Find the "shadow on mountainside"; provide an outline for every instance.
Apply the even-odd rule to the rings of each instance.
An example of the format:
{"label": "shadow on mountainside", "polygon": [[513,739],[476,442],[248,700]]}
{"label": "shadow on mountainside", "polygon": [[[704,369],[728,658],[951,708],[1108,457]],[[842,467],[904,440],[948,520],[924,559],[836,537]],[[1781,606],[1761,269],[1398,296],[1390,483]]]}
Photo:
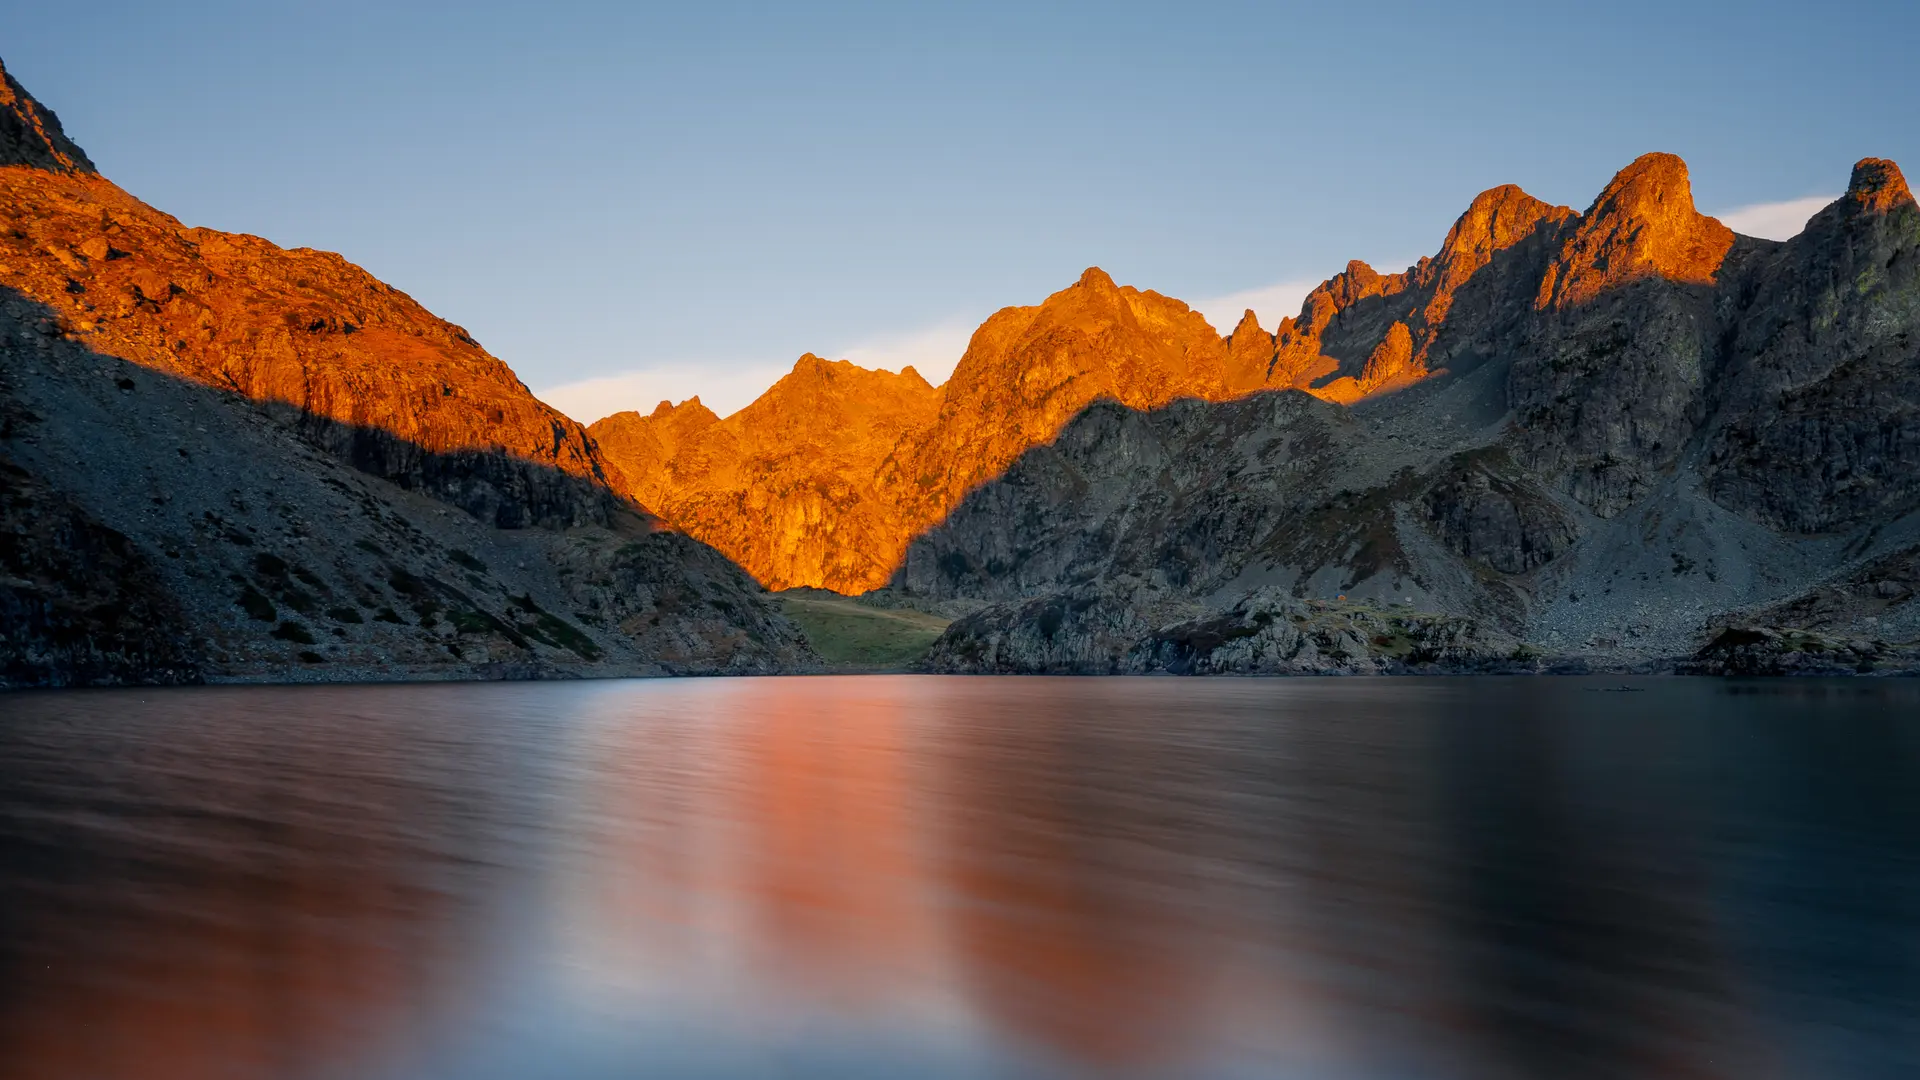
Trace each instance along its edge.
{"label": "shadow on mountainside", "polygon": [[807,669],[818,662],[796,629],[737,565],[591,480],[497,451],[437,453],[380,429],[342,423],[276,402],[261,402],[100,352],[61,314],[0,286],[0,562],[0,685],[79,685],[230,680],[531,677]]}

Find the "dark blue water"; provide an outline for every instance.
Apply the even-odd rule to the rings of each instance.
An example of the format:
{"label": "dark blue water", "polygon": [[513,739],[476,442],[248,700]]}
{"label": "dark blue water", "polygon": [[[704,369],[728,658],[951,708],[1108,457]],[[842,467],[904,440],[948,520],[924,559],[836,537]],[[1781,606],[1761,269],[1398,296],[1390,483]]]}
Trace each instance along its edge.
{"label": "dark blue water", "polygon": [[11,1078],[1180,1077],[1387,1078],[1920,1077],[1920,683],[1636,680],[1643,693],[1606,692],[1620,681],[860,678],[54,693],[0,697],[0,1075]]}

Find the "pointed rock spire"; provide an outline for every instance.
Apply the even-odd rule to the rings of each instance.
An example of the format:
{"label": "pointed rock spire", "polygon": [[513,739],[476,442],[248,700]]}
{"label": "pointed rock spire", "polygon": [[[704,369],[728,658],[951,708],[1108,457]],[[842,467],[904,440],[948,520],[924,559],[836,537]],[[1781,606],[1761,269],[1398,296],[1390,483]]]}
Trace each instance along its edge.
{"label": "pointed rock spire", "polygon": [[1396,321],[1391,326],[1380,343],[1369,356],[1364,366],[1360,381],[1362,393],[1369,393],[1415,371],[1411,333],[1405,323]]}
{"label": "pointed rock spire", "polygon": [[1436,257],[1422,260],[1415,272],[1417,282],[1434,288],[1422,317],[1429,328],[1440,325],[1450,311],[1455,292],[1502,251],[1523,242],[1543,228],[1557,228],[1578,216],[1568,207],[1558,206],[1536,199],[1517,186],[1509,184],[1490,189],[1478,195],[1450,229]]}
{"label": "pointed rock spire", "polygon": [[1576,216],[1570,208],[1549,204],[1533,197],[1517,186],[1509,184],[1490,189],[1478,195],[1450,229],[1433,264],[1443,269],[1445,276],[1463,281],[1471,272],[1489,261],[1494,253],[1529,237],[1544,222],[1557,223]]}
{"label": "pointed rock spire", "polygon": [[1081,287],[1099,291],[1117,291],[1117,286],[1112,277],[1099,267],[1093,266],[1087,268],[1076,283]]}
{"label": "pointed rock spire", "polygon": [[1543,279],[1538,298],[1539,307],[1565,307],[1583,303],[1616,286],[1648,276],[1701,284],[1711,283],[1733,242],[1733,233],[1720,222],[1695,210],[1687,167],[1677,155],[1652,152],[1637,159],[1614,177],[1579,223]]}
{"label": "pointed rock spire", "polygon": [[1264,386],[1270,370],[1275,351],[1275,338],[1261,327],[1255,311],[1248,309],[1227,339],[1227,360],[1223,382],[1225,391],[1231,395],[1246,393]]}
{"label": "pointed rock spire", "polygon": [[60,172],[95,173],[96,169],[83,150],[66,136],[56,115],[33,98],[0,64],[0,166],[23,166]]}
{"label": "pointed rock spire", "polygon": [[1889,159],[1864,158],[1854,166],[1846,196],[1852,202],[1870,210],[1884,213],[1902,204],[1912,204],[1915,200],[1898,165]]}

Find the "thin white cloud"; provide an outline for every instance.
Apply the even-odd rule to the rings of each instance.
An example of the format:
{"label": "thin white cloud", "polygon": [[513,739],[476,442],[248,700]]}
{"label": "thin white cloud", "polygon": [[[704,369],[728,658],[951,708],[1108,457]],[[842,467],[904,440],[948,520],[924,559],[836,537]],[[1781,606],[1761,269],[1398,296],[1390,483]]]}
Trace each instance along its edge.
{"label": "thin white cloud", "polygon": [[[587,424],[622,410],[649,412],[663,399],[677,404],[698,395],[704,405],[724,417],[750,404],[792,369],[793,361],[781,363],[753,362],[730,364],[709,361],[659,365],[585,379],[536,391],[536,396],[573,419]],[[867,339],[837,352],[822,349],[819,354],[830,359],[846,359],[863,367],[897,371],[912,365],[928,382],[937,385],[945,381],[960,358],[981,319],[955,316],[918,330]]]}
{"label": "thin white cloud", "polygon": [[1297,315],[1306,296],[1321,283],[1322,279],[1299,279],[1279,282],[1215,297],[1189,302],[1189,306],[1202,314],[1220,334],[1230,334],[1248,309],[1254,310],[1261,326],[1271,332],[1283,318]]}
{"label": "thin white cloud", "polygon": [[[662,400],[678,403],[697,395],[707,407],[724,417],[746,406],[792,369],[792,362],[728,364],[701,362],[655,366],[576,381],[536,391],[539,398],[576,420],[587,424],[621,410],[649,412]],[[956,315],[916,330],[864,339],[840,350],[820,350],[829,359],[845,359],[863,367],[896,371],[912,365],[928,382],[938,386],[948,378],[984,317]],[[1189,303],[1221,333],[1230,332],[1248,308],[1254,311],[1264,329],[1273,330],[1282,318],[1297,315],[1305,298],[1323,279],[1287,280]],[[1372,264],[1383,272],[1396,272],[1410,262],[1405,260]]]}
{"label": "thin white cloud", "polygon": [[1802,231],[1809,218],[1839,197],[1835,195],[1819,195],[1785,201],[1755,204],[1733,208],[1713,215],[1736,233],[1774,240],[1788,240]]}
{"label": "thin white cloud", "polygon": [[631,409],[648,414],[662,399],[678,403],[697,395],[714,412],[724,417],[750,403],[791,369],[791,364],[757,363],[730,365],[709,362],[664,365],[591,378],[536,391],[536,396],[575,420],[586,424],[617,412]]}
{"label": "thin white cloud", "polygon": [[848,360],[860,366],[897,372],[910,365],[931,384],[938,385],[946,380],[963,354],[973,333],[984,319],[966,316],[953,316],[931,326],[900,334],[872,338],[844,349],[831,358]]}
{"label": "thin white cloud", "polygon": [[[1217,331],[1223,334],[1230,334],[1248,309],[1253,310],[1261,326],[1270,332],[1276,329],[1282,318],[1298,316],[1306,296],[1323,282],[1323,278],[1287,280],[1215,297],[1189,302],[1189,306],[1202,314]],[[1372,261],[1371,266],[1382,274],[1397,273],[1411,265],[1415,259]]]}

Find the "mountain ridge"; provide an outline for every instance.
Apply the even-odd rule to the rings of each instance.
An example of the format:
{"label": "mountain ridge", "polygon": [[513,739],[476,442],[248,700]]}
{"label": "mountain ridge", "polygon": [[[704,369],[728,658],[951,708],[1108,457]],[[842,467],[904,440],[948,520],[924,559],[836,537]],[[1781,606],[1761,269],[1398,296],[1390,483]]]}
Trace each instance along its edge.
{"label": "mountain ridge", "polygon": [[[1552,316],[1571,326],[1592,317],[1588,307],[1643,280],[1710,288],[1725,259],[1750,255],[1763,241],[1744,240],[1694,208],[1687,166],[1675,155],[1650,152],[1620,170],[1583,213],[1545,202],[1510,184],[1482,191],[1452,224],[1437,250],[1403,271],[1383,274],[1357,259],[1317,287],[1269,334],[1250,311],[1224,336],[1179,300],[1117,283],[1097,266],[1037,305],[1004,308],[983,322],[939,394],[940,407],[932,423],[898,416],[904,435],[874,470],[871,451],[844,460],[825,455],[814,479],[843,493],[839,502],[771,520],[775,544],[745,536],[742,514],[781,500],[734,466],[713,468],[713,446],[700,466],[677,468],[674,446],[648,442],[638,431],[652,422],[633,413],[603,419],[588,429],[632,478],[625,490],[736,560],[769,587],[809,586],[858,593],[881,587],[900,564],[908,544],[1026,451],[1049,442],[1081,409],[1102,398],[1149,410],[1184,396],[1216,402],[1267,390],[1296,389],[1347,406],[1441,375],[1464,375],[1527,335],[1579,336],[1589,331],[1550,328]],[[1591,472],[1586,503],[1604,509],[1644,489],[1646,466],[1628,434],[1594,427],[1590,446],[1543,445],[1534,452]],[[1553,414],[1555,375],[1540,370],[1539,406],[1549,424],[1586,422]],[[1656,317],[1672,322],[1698,320],[1700,314],[1676,296]],[[1875,198],[1897,204],[1904,181],[1876,179]],[[771,393],[755,403],[766,424],[782,405]],[[1678,410],[1687,407],[1680,395],[1647,385]],[[1670,412],[1658,418],[1673,433],[1685,418]],[[1616,378],[1653,380],[1653,373],[1627,371]],[[791,490],[795,477],[789,469],[778,483]]]}
{"label": "mountain ridge", "polygon": [[277,679],[456,678],[803,669],[817,662],[803,638],[741,571],[615,490],[622,480],[581,426],[545,405],[466,332],[334,253],[282,248],[257,237],[187,227],[101,177],[48,111],[7,75],[0,107],[0,513],[0,557],[0,686]]}

